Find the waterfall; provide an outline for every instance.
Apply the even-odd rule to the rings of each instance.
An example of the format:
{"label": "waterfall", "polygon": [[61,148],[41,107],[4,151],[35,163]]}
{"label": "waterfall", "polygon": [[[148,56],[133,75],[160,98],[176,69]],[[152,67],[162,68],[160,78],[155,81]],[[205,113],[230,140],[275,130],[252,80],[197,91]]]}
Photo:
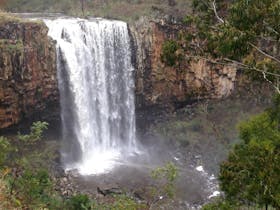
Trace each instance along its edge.
{"label": "waterfall", "polygon": [[57,60],[58,78],[60,94],[61,115],[63,130],[62,159],[66,169],[78,169],[80,173],[85,175],[103,173],[111,170],[115,163],[125,156],[131,154],[136,150],[134,90],[133,66],[131,62],[131,52],[130,39],[127,24],[121,21],[115,21],[100,19],[85,20],[81,19],[58,19],[54,20],[44,20],[49,29],[49,36],[53,38],[56,42],[57,50]]}

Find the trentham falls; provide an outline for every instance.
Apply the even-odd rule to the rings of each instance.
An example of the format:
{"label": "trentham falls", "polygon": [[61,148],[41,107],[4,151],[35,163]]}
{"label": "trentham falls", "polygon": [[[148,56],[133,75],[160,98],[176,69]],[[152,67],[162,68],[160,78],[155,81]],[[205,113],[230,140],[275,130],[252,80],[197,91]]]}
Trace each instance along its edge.
{"label": "trentham falls", "polygon": [[102,173],[112,169],[113,165],[125,155],[133,154],[136,150],[135,121],[134,86],[133,67],[131,61],[131,43],[127,25],[125,22],[100,19],[83,20],[81,19],[60,19],[44,21],[49,28],[49,35],[56,41],[57,53],[57,63],[63,133],[62,160],[65,168],[70,170],[77,169],[81,174],[86,175]]}

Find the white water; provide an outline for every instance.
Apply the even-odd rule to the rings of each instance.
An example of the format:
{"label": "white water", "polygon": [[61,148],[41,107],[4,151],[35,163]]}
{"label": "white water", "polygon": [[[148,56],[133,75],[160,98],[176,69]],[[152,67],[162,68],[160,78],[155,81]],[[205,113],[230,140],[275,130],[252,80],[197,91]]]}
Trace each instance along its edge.
{"label": "white water", "polygon": [[63,136],[64,140],[62,152],[63,161],[66,169],[78,169],[80,173],[84,175],[105,173],[111,170],[120,160],[133,153],[136,149],[134,90],[133,67],[131,63],[131,54],[130,39],[126,23],[119,21],[112,21],[100,19],[91,20],[75,19],[44,20],[49,29],[49,34],[57,43],[57,57],[58,77],[61,102],[61,115],[63,127]]}

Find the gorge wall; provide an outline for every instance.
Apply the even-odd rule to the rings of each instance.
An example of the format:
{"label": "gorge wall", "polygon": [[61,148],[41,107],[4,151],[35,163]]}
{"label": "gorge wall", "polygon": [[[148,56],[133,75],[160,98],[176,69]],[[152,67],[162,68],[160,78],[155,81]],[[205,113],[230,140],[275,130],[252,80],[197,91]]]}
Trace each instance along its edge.
{"label": "gorge wall", "polygon": [[[220,98],[228,96],[234,88],[234,84],[236,79],[236,70],[234,67],[215,64],[204,59],[192,58],[188,57],[188,52],[183,52],[184,56],[180,63],[173,67],[168,66],[161,61],[162,47],[166,40],[177,39],[185,29],[180,24],[168,23],[162,20],[156,21],[149,20],[148,18],[141,18],[137,21],[130,25],[130,34],[132,38],[133,48],[133,62],[136,68],[135,76],[136,86],[136,109],[141,111],[151,107],[173,109],[183,104],[192,102],[194,100],[208,98]],[[28,21],[10,18],[3,20],[0,16],[0,128],[5,128],[18,123],[20,120],[33,115],[39,116],[45,111],[47,111],[48,116],[53,115],[59,119],[59,105],[58,100],[59,96],[56,75],[56,62],[55,43],[47,36],[48,30],[46,26],[41,22]]]}
{"label": "gorge wall", "polygon": [[226,66],[201,58],[190,58],[190,52],[175,52],[183,55],[180,62],[175,66],[171,67],[163,63],[161,60],[162,49],[164,44],[167,40],[177,40],[187,28],[179,24],[169,23],[162,20],[158,21],[151,21],[145,18],[141,18],[138,22],[131,26],[131,32],[134,39],[134,44],[136,55],[135,60],[137,72],[136,73],[136,105],[138,109],[143,109],[154,106],[164,108],[173,108],[197,99],[212,98],[220,98],[228,96],[233,90],[236,77],[236,68],[233,66]]}
{"label": "gorge wall", "polygon": [[48,31],[45,25],[41,22],[26,21],[7,16],[6,18],[1,16],[0,19],[0,128],[4,128],[18,123],[22,119],[33,115],[37,112],[40,116],[45,109],[51,112],[51,107],[59,107],[58,102],[58,93],[56,75],[56,54],[54,43],[48,38],[47,33]]}

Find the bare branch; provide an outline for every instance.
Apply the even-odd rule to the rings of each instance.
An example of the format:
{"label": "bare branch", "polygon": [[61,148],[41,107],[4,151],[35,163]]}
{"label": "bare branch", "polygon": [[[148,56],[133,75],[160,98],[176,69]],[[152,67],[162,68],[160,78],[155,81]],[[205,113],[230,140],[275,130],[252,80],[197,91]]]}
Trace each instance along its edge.
{"label": "bare branch", "polygon": [[[263,74],[264,79],[271,84],[278,94],[280,94],[280,74],[275,73],[266,71],[266,70],[256,68],[245,64],[238,61],[226,58],[222,59],[225,61],[219,61],[204,57],[200,56],[192,56],[188,55],[187,57],[192,58],[205,60],[211,63],[216,64],[231,66],[238,67],[241,69],[246,69],[256,71]],[[267,78],[267,75],[274,76],[276,79],[276,84]]]}
{"label": "bare branch", "polygon": [[223,23],[224,25],[225,22],[218,14],[216,6],[216,0],[213,0],[212,4],[212,8],[215,14],[215,15],[219,22]]}
{"label": "bare branch", "polygon": [[271,55],[270,55],[267,53],[263,51],[259,48],[253,44],[251,43],[248,44],[251,46],[259,52],[267,57],[268,57],[277,62],[280,64],[280,60],[277,58]]}
{"label": "bare branch", "polygon": [[225,58],[224,60],[230,62],[234,63],[243,68],[253,70],[261,73],[265,72],[268,76],[269,75],[277,77],[280,77],[280,74],[275,73],[271,72],[270,72],[263,70],[253,67],[250,66],[232,59]]}
{"label": "bare branch", "polygon": [[280,35],[279,34],[273,27],[269,26],[269,24],[265,21],[263,21],[264,24],[268,30],[276,34],[276,35]]}
{"label": "bare branch", "polygon": [[280,74],[275,73],[259,69],[245,64],[238,61],[227,58],[223,58],[224,62],[222,61],[216,60],[209,58],[208,58],[201,56],[195,56],[187,55],[186,57],[190,58],[199,59],[205,60],[211,63],[216,64],[231,66],[237,67],[238,66],[239,68],[253,70],[261,73],[265,72],[267,74],[265,75],[270,75],[275,77],[280,78]]}
{"label": "bare branch", "polygon": [[224,62],[216,60],[209,58],[208,58],[202,56],[198,56],[186,55],[186,57],[191,58],[205,60],[211,63],[216,64],[224,65],[233,66],[237,66],[231,62],[231,63],[228,62]]}
{"label": "bare branch", "polygon": [[278,84],[275,85],[273,82],[266,77],[266,72],[262,72],[263,74],[264,79],[272,85],[277,92],[279,95],[280,93],[280,89]]}

